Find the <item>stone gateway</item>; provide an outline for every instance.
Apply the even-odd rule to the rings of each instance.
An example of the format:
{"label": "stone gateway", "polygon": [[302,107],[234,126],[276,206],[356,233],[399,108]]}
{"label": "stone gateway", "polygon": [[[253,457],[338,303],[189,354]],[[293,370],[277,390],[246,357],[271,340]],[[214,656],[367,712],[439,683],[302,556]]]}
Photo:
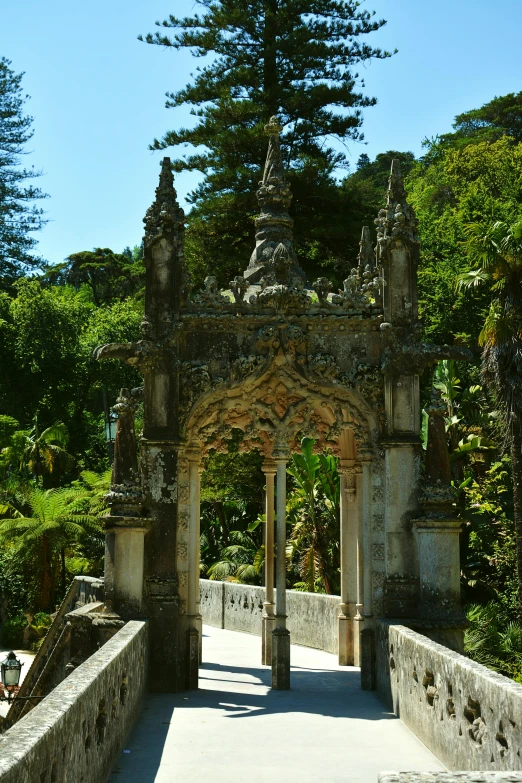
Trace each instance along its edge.
{"label": "stone gateway", "polygon": [[[369,666],[373,657],[375,621],[389,617],[457,650],[461,647],[463,623],[459,592],[458,532],[436,399],[430,409],[429,469],[421,480],[419,375],[442,358],[468,358],[466,348],[422,344],[417,304],[417,269],[419,253],[416,218],[407,201],[398,161],[392,163],[386,206],[378,214],[375,249],[370,229],[363,227],[359,254],[338,292],[325,276],[308,283],[292,242],[291,195],[280,152],[280,126],[274,117],[266,127],[268,146],[266,165],[257,193],[260,208],[252,257],[226,290],[220,290],[215,276],[206,277],[203,291],[194,291],[183,253],[184,215],[177,202],[169,158],[163,161],[156,197],[145,218],[146,299],[141,341],[97,348],[97,359],[117,358],[140,369],[144,387],[123,390],[117,404],[118,420],[106,548],[106,600],[111,610],[126,619],[149,619],[150,690],[169,693],[197,687],[201,647],[201,618],[199,608],[199,490],[202,460],[211,450],[226,451],[236,430],[242,431],[241,449],[261,451],[266,479],[266,587],[263,606],[262,662],[272,664],[272,687],[282,690],[290,686],[290,636],[286,624],[285,510],[287,461],[305,435],[314,439],[317,451],[326,449],[338,457],[341,480],[341,593],[338,610],[338,652],[340,664]],[[134,443],[134,415],[139,398],[144,401],[144,425],[139,468]]]}

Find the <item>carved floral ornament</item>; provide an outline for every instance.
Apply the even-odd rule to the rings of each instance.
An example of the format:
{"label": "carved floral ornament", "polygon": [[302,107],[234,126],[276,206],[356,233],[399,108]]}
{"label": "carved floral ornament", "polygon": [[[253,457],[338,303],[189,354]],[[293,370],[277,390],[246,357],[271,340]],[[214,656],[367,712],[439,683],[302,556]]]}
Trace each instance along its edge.
{"label": "carved floral ornament", "polygon": [[[201,414],[196,412],[217,401],[244,397],[248,408],[254,396],[259,400],[263,399],[266,390],[276,388],[281,382],[287,398],[290,390],[295,390],[299,400],[339,401],[353,411],[356,420],[365,421],[383,405],[383,378],[377,367],[368,365],[363,361],[366,351],[365,346],[355,346],[345,351],[343,371],[335,357],[325,352],[310,353],[309,341],[304,331],[296,324],[280,323],[262,327],[251,337],[250,346],[256,352],[242,354],[228,363],[216,360],[188,361],[180,363],[180,417],[186,431],[194,434],[193,420]],[[309,419],[307,425],[311,435],[314,428],[314,420]],[[333,425],[334,419],[328,421],[328,428]]]}
{"label": "carved floral ornament", "polygon": [[[315,281],[310,288],[306,288],[303,279],[297,275],[291,276],[283,282],[281,268],[284,264],[285,257],[282,243],[274,252],[271,263],[257,285],[250,286],[244,277],[236,276],[230,283],[228,289],[219,289],[216,276],[209,276],[205,278],[203,290],[193,295],[186,306],[188,310],[208,309],[223,312],[236,312],[238,308],[247,311],[306,312],[341,312],[348,316],[376,316],[382,313],[382,295],[385,282],[376,269],[368,264],[364,267],[354,267],[343,283],[343,289],[333,294],[334,285],[328,278],[322,277]],[[270,271],[274,263],[278,268],[277,272]]]}
{"label": "carved floral ornament", "polygon": [[349,386],[346,378],[340,378],[340,371],[333,357],[324,355],[291,354],[302,338],[297,331],[291,331],[284,337],[286,352],[282,347],[276,330],[270,328],[259,334],[258,344],[264,340],[278,346],[267,354],[236,359],[233,365],[232,380],[227,382],[222,377],[212,379],[208,365],[186,368],[181,385],[181,400],[186,412],[185,438],[200,442],[203,453],[210,450],[227,451],[234,430],[241,430],[243,434],[242,449],[258,448],[268,456],[272,453],[275,444],[286,444],[290,450],[298,450],[301,438],[307,436],[315,438],[317,450],[328,448],[334,453],[339,453],[339,439],[344,429],[352,430],[356,439],[360,441],[370,438],[369,428],[373,418],[370,408],[353,384]]}

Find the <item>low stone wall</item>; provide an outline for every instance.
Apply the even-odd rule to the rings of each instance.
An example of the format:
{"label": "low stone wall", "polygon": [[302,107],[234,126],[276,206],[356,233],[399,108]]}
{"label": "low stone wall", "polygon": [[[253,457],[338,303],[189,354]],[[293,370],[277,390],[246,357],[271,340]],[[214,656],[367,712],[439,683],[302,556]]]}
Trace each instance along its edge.
{"label": "low stone wall", "polygon": [[383,772],[378,775],[378,783],[522,783],[522,773],[510,772],[471,772],[404,772],[400,773],[392,772]]}
{"label": "low stone wall", "polygon": [[[376,666],[377,688],[380,697],[393,711],[450,770],[488,770],[488,773],[477,773],[477,781],[500,781],[521,780],[522,776],[502,775],[488,778],[489,771],[522,770],[522,686],[503,676],[400,625],[380,621],[376,628]],[[476,780],[468,773],[462,777],[411,777],[398,777],[380,778],[382,783],[424,781]]]}
{"label": "low stone wall", "polygon": [[72,780],[84,783],[103,783],[141,709],[146,685],[147,623],[133,620],[127,624],[99,650],[75,670],[27,715],[0,737],[0,780],[4,783],[64,783]]}
{"label": "low stone wall", "polygon": [[[229,630],[241,631],[261,635],[263,607],[265,593],[264,588],[202,579],[200,583],[200,609],[204,623]],[[337,655],[337,620],[339,609],[340,597],[294,591],[287,591],[287,625],[290,631],[292,643],[324,650]]]}

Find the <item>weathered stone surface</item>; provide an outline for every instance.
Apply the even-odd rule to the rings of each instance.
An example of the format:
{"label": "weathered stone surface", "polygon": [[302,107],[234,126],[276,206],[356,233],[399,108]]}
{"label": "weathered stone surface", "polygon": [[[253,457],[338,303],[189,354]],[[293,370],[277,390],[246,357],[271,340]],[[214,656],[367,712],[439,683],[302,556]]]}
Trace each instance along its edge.
{"label": "weathered stone surface", "polygon": [[381,698],[447,767],[458,770],[522,770],[522,686],[458,654],[403,626],[385,622],[377,622],[376,657],[377,689]]}
{"label": "weathered stone surface", "polygon": [[[200,583],[201,596],[200,609],[204,623],[221,628],[261,635],[264,594],[264,588],[202,579]],[[289,590],[287,594],[287,626],[291,634],[292,643],[306,646],[337,654],[338,648],[338,637],[337,632],[340,597]]]}
{"label": "weathered stone surface", "polygon": [[102,783],[106,778],[113,762],[140,712],[146,686],[147,623],[133,620],[120,630],[110,641],[77,669],[34,709],[0,737],[0,778],[3,783],[36,783],[40,781],[70,781],[76,783]]}
{"label": "weathered stone surface", "polygon": [[[361,528],[357,544],[358,580],[344,581],[343,603],[351,617],[356,603],[362,616],[412,617],[424,604],[419,599],[419,556],[412,520],[420,516],[420,373],[444,356],[464,356],[467,349],[422,345],[417,304],[418,240],[415,215],[407,200],[398,162],[393,162],[386,205],[377,219],[377,245],[374,252],[370,230],[363,228],[359,255],[347,267],[343,290],[336,294],[330,281],[322,277],[307,286],[292,241],[291,195],[283,162],[277,117],[268,123],[269,149],[258,196],[261,212],[256,223],[256,245],[244,278],[236,274],[228,290],[220,291],[217,277],[208,274],[202,291],[192,294],[183,251],[184,218],[177,202],[169,159],[164,160],[155,200],[145,219],[146,298],[142,341],[103,346],[96,351],[97,358],[118,358],[137,367],[144,375],[144,431],[141,445],[142,513],[148,520],[144,544],[142,613],[150,620],[151,655],[150,688],[165,692],[185,689],[189,664],[187,634],[199,625],[195,584],[199,575],[196,522],[199,491],[185,468],[189,453],[197,454],[198,465],[211,452],[227,452],[238,430],[242,432],[241,450],[257,450],[269,461],[281,447],[288,453],[299,451],[303,436],[313,438],[316,449],[362,465],[369,456],[373,468],[363,483],[365,500],[352,518]],[[224,627],[244,627],[246,608],[250,614],[249,627],[259,633],[264,595],[246,599],[246,607],[224,594]],[[337,622],[327,623],[326,641],[318,638],[326,623],[314,611],[305,621],[316,638],[310,643],[331,650],[338,649]],[[116,589],[116,575],[130,569],[109,569],[116,544],[108,540],[108,588]],[[122,593],[140,605],[138,585],[120,585]],[[355,642],[345,633],[345,660],[355,660]],[[140,548],[124,538],[123,559],[130,560]],[[371,484],[375,479],[382,488],[382,496],[373,504]],[[299,634],[299,613],[288,619],[291,632]],[[448,568],[458,576],[458,567],[450,557]],[[130,446],[127,470],[135,464]],[[305,606],[316,606],[310,597]]]}
{"label": "weathered stone surface", "polygon": [[378,783],[520,783],[522,780],[522,773],[508,772],[440,772],[381,772],[378,777]]}

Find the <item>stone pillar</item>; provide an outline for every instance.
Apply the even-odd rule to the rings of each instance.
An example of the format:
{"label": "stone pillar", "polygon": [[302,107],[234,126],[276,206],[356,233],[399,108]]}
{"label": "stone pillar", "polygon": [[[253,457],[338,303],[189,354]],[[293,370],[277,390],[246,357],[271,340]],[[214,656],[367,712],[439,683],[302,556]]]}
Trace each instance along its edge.
{"label": "stone pillar", "polygon": [[365,620],[373,616],[372,584],[373,558],[372,521],[372,458],[373,456],[371,448],[367,446],[362,446],[359,450],[359,457],[362,467],[362,474],[361,478],[362,490],[362,534],[363,558],[363,584],[364,606],[364,616]]}
{"label": "stone pillar", "polygon": [[106,539],[106,556],[105,563],[106,585],[106,603],[109,608],[125,619],[137,618],[143,616],[144,536],[147,530],[142,513],[143,499],[137,461],[137,447],[134,426],[134,420],[138,404],[136,397],[140,390],[136,390],[134,397],[130,389],[122,389],[114,409],[118,416],[114,449],[114,459],[110,489],[106,497],[110,512],[105,519]]}
{"label": "stone pillar", "polygon": [[431,404],[428,408],[428,434],[426,456],[425,483],[421,497],[423,515],[414,521],[418,550],[420,583],[417,613],[419,630],[434,640],[459,652],[463,652],[463,633],[466,623],[461,607],[459,534],[461,529],[460,521],[456,518],[454,504],[456,493],[451,484],[451,473],[444,419],[445,406],[440,399],[440,393],[434,391]]}
{"label": "stone pillar", "polygon": [[364,601],[364,553],[363,504],[362,477],[359,464],[353,467],[354,475],[354,479],[356,490],[356,519],[357,541],[356,559],[357,563],[356,578],[357,583],[356,588],[356,598],[355,615],[353,621],[354,657],[354,666],[361,666],[361,635],[364,625],[364,617],[363,613]]}
{"label": "stone pillar", "polygon": [[194,448],[186,451],[189,469],[189,525],[188,548],[188,588],[187,617],[189,626],[187,632],[187,661],[188,665],[187,682],[187,689],[197,689],[200,655],[200,625],[201,617],[199,613],[199,564],[200,556],[199,552],[200,530],[200,452]]}
{"label": "stone pillar", "polygon": [[121,517],[107,516],[105,525],[106,535],[106,552],[107,564],[111,571],[111,584],[108,598],[106,602],[114,612],[126,619],[136,619],[143,616],[143,584],[144,562],[144,537],[147,531],[144,518]]}
{"label": "stone pillar", "polygon": [[272,659],[272,634],[275,627],[274,602],[274,478],[276,471],[275,463],[267,460],[262,467],[266,482],[266,501],[265,550],[265,598],[262,622],[262,665],[271,665]]}
{"label": "stone pillar", "polygon": [[286,486],[286,469],[288,454],[282,450],[274,454],[277,474],[277,540],[276,563],[276,622],[272,637],[272,688],[279,690],[290,690],[290,634],[286,626]]}
{"label": "stone pillar", "polygon": [[420,444],[418,436],[413,435],[394,438],[390,437],[383,444],[385,451],[385,556],[386,574],[384,604],[385,616],[397,618],[412,617],[415,613],[418,572],[417,554],[414,537],[411,527],[411,520],[418,510],[419,503],[418,496],[420,464],[419,448]]}
{"label": "stone pillar", "polygon": [[356,494],[355,472],[353,466],[353,460],[345,460],[341,459],[338,469],[340,476],[340,516],[341,520],[340,545],[341,604],[338,619],[338,665],[354,665],[354,619],[356,614],[357,592],[357,555],[358,521],[357,506],[355,502]]}

